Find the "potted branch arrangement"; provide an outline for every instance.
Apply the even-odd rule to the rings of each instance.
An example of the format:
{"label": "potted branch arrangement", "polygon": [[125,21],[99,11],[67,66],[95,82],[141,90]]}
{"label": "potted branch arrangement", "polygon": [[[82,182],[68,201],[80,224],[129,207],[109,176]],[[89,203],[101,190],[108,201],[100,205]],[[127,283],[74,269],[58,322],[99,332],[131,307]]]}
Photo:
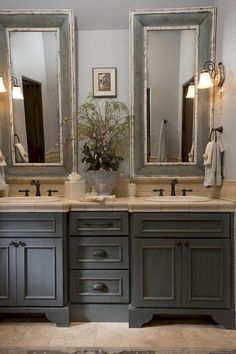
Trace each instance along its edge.
{"label": "potted branch arrangement", "polygon": [[128,149],[129,133],[129,114],[126,104],[115,99],[109,99],[103,100],[95,98],[90,94],[85,101],[80,107],[78,115],[78,141],[83,143],[81,155],[81,161],[87,165],[87,180],[94,188],[98,195],[110,195],[112,192],[118,179],[120,166]]}

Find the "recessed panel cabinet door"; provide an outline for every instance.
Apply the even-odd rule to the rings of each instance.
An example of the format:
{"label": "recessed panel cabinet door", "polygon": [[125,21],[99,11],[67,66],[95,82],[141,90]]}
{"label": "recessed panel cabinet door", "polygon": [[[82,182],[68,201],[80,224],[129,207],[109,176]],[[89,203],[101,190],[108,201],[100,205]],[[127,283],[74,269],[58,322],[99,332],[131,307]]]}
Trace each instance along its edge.
{"label": "recessed panel cabinet door", "polygon": [[182,263],[183,279],[183,307],[202,308],[230,308],[230,240],[223,240],[219,239],[209,240],[198,239],[200,240],[183,240],[183,259]]}
{"label": "recessed panel cabinet door", "polygon": [[63,274],[62,247],[62,239],[23,239],[17,250],[17,302],[18,306],[63,306],[63,283],[62,285]]}
{"label": "recessed panel cabinet door", "polygon": [[132,304],[137,307],[179,307],[181,299],[181,245],[178,241],[169,239],[165,240],[157,239],[136,239],[134,243],[133,262],[132,289]]}
{"label": "recessed panel cabinet door", "polygon": [[0,306],[11,306],[16,305],[16,275],[15,271],[16,265],[16,249],[13,245],[14,240],[7,238],[9,239],[0,238]]}

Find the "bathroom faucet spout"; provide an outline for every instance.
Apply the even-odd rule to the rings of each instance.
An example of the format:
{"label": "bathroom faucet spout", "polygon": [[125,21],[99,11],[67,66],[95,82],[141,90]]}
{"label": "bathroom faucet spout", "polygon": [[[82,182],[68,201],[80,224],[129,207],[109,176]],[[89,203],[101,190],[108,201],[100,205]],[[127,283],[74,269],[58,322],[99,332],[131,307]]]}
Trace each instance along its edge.
{"label": "bathroom faucet spout", "polygon": [[36,196],[41,196],[40,187],[40,182],[38,181],[32,180],[31,183],[31,185],[35,185],[36,189],[35,197]]}
{"label": "bathroom faucet spout", "polygon": [[171,196],[176,196],[175,185],[178,184],[178,180],[176,178],[172,180],[171,181]]}

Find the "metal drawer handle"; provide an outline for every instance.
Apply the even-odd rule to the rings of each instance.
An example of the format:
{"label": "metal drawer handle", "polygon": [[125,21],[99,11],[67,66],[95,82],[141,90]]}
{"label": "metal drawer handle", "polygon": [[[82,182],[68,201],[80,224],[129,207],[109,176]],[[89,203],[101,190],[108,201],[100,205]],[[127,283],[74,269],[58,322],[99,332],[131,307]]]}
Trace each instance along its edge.
{"label": "metal drawer handle", "polygon": [[107,290],[107,288],[106,284],[102,283],[95,283],[92,287],[93,290],[99,291],[103,291]]}
{"label": "metal drawer handle", "polygon": [[13,241],[12,240],[9,244],[9,246],[13,246],[16,247],[17,242]]}
{"label": "metal drawer handle", "polygon": [[26,243],[22,241],[19,241],[18,247],[19,246],[25,247],[26,245]]}
{"label": "metal drawer handle", "polygon": [[179,248],[181,246],[181,242],[179,240],[177,243],[176,241],[176,244]]}
{"label": "metal drawer handle", "polygon": [[101,227],[105,228],[109,228],[109,227],[113,226],[113,223],[85,223],[86,226],[93,228],[100,228],[98,227],[102,228]]}
{"label": "metal drawer handle", "polygon": [[187,248],[189,246],[189,242],[186,242],[184,243]]}
{"label": "metal drawer handle", "polygon": [[107,254],[105,250],[101,249],[97,249],[93,251],[92,255],[95,257],[100,257],[105,258]]}

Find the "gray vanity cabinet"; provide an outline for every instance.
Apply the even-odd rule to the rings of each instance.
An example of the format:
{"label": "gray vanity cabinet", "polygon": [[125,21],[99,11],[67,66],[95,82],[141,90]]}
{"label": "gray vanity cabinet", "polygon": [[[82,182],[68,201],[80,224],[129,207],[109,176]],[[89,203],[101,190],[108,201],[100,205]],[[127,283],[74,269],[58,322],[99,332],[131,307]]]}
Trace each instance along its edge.
{"label": "gray vanity cabinet", "polygon": [[71,212],[69,219],[70,241],[70,301],[71,319],[75,321],[127,321],[129,297],[129,241],[128,212],[96,211],[91,212]]}
{"label": "gray vanity cabinet", "polygon": [[63,277],[62,260],[62,240],[38,239],[31,238],[27,239],[20,239],[20,241],[17,239],[0,239],[0,263],[1,267],[0,306],[59,306],[63,305],[63,300],[62,281]]}
{"label": "gray vanity cabinet", "polygon": [[0,306],[12,306],[15,304],[16,284],[16,249],[11,242],[14,242],[13,239],[0,238]]}
{"label": "gray vanity cabinet", "polygon": [[45,313],[48,319],[54,321],[60,326],[69,325],[69,313],[67,304],[66,263],[66,243],[67,239],[66,230],[66,215],[62,213],[20,213],[6,214],[0,214],[0,312],[26,312],[24,313],[40,312]]}
{"label": "gray vanity cabinet", "polygon": [[233,246],[231,237],[233,226],[233,216],[229,213],[135,213],[131,216],[132,244],[131,252],[132,264],[132,271],[131,304],[129,310],[129,319],[130,327],[139,327],[150,320],[154,314],[195,314],[210,315],[218,322],[229,328],[234,328],[233,289],[233,281],[232,252]]}

